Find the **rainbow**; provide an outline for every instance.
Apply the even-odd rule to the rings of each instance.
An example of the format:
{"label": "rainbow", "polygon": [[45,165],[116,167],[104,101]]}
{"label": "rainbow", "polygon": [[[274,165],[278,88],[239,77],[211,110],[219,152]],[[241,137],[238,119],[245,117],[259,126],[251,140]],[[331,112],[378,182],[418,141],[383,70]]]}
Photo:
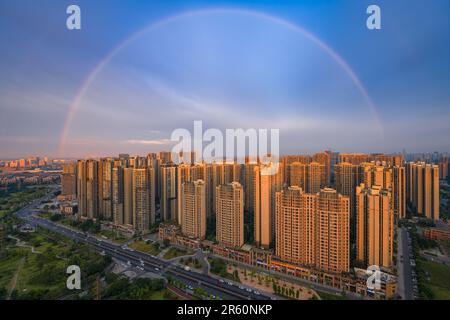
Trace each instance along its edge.
{"label": "rainbow", "polygon": [[345,60],[329,46],[307,30],[289,21],[262,12],[245,9],[228,7],[222,8],[215,7],[181,12],[181,13],[169,16],[155,22],[138,31],[127,38],[118,45],[97,64],[84,80],[69,108],[59,140],[58,153],[62,157],[72,121],[78,109],[82,99],[91,84],[102,69],[115,55],[118,52],[134,40],[138,38],[145,33],[151,30],[169,23],[179,18],[211,13],[233,13],[244,14],[264,19],[284,26],[296,32],[300,33],[314,43],[330,56],[345,72],[350,78],[364,99],[376,123],[380,135],[383,136],[383,128],[374,104],[366,89],[356,74]]}

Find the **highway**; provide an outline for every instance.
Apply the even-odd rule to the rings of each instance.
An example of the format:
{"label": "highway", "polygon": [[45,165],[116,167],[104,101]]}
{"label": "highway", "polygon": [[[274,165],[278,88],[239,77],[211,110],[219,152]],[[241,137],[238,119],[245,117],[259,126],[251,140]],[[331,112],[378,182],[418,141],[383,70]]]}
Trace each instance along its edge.
{"label": "highway", "polygon": [[410,263],[411,258],[409,253],[410,247],[408,241],[408,232],[403,226],[398,229],[398,240],[397,245],[398,249],[398,253],[397,257],[398,261],[398,292],[403,300],[414,300],[413,292],[412,269]]}
{"label": "highway", "polygon": [[147,271],[161,275],[169,275],[183,282],[192,287],[201,287],[207,292],[216,296],[231,300],[269,300],[270,297],[261,293],[256,293],[248,288],[240,289],[236,284],[224,279],[217,279],[210,276],[192,271],[188,271],[178,266],[166,261],[150,255],[101,239],[89,234],[76,230],[70,228],[33,215],[33,210],[43,201],[48,200],[49,196],[44,197],[33,201],[25,207],[17,211],[16,214],[33,226],[39,226],[44,228],[61,234],[77,241],[87,243],[100,252],[125,262],[129,265],[140,267]]}

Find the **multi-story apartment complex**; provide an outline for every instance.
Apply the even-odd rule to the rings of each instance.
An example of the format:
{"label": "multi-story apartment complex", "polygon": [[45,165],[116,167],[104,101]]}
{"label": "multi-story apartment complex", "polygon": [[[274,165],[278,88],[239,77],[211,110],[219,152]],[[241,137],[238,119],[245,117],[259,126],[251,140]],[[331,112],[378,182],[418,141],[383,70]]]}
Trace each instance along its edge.
{"label": "multi-story apartment complex", "polygon": [[407,186],[407,199],[413,210],[415,210],[419,215],[430,219],[437,220],[439,219],[439,165],[426,164],[425,162],[411,162],[406,164]]}
{"label": "multi-story apartment complex", "polygon": [[67,196],[76,195],[77,191],[76,186],[77,188],[76,164],[74,163],[66,163],[63,167],[63,172],[61,176],[61,193],[63,196]]}
{"label": "multi-story apartment complex", "polygon": [[153,168],[133,168],[132,191],[132,206],[133,218],[132,220],[134,228],[139,231],[147,231],[155,222],[155,193],[154,184],[155,186],[154,172]]}
{"label": "multi-story apartment complex", "polygon": [[161,196],[160,203],[161,221],[167,221],[171,220],[175,221],[178,219],[177,214],[177,209],[178,205],[177,198],[177,167],[174,165],[168,164],[170,165],[161,165]]}
{"label": "multi-story apartment complex", "polygon": [[181,214],[182,220],[181,227],[182,233],[186,236],[196,238],[204,239],[206,232],[206,190],[204,180],[197,180],[195,181],[188,181],[183,183],[181,187],[180,200],[181,198]]}
{"label": "multi-story apartment complex", "polygon": [[216,238],[219,244],[230,247],[241,247],[244,243],[244,191],[242,185],[237,182],[231,182],[231,183],[220,185],[216,187]]}
{"label": "multi-story apartment complex", "polygon": [[362,184],[356,188],[357,224],[357,238],[356,242],[357,260],[361,261],[367,266],[375,265],[388,268],[392,266],[394,229],[394,211],[391,205],[391,192],[377,185],[368,186]]}
{"label": "multi-story apartment complex", "polygon": [[254,221],[254,240],[257,246],[265,247],[268,248],[275,238],[275,203],[276,193],[282,189],[283,185],[283,175],[284,171],[281,163],[277,165],[271,163],[269,164],[260,164],[253,167],[253,185],[251,189],[254,193],[252,194]]}
{"label": "multi-story apartment complex", "polygon": [[276,193],[276,255],[283,261],[311,266],[315,268],[335,273],[348,272],[350,267],[349,256],[350,244],[350,215],[349,198],[338,194],[334,189],[326,188],[315,194],[304,193],[301,188],[293,186]]}

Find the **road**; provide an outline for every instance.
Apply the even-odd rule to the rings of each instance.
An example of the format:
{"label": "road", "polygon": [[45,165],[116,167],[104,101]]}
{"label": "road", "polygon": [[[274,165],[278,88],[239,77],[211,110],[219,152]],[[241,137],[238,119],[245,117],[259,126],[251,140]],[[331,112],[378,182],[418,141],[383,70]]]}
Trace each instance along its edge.
{"label": "road", "polygon": [[412,273],[412,269],[410,263],[410,258],[411,258],[409,253],[410,249],[408,242],[408,231],[403,227],[399,227],[397,235],[398,239],[397,243],[398,251],[397,259],[398,263],[398,287],[397,291],[403,300],[413,300],[413,290]]}
{"label": "road", "polygon": [[168,275],[185,283],[189,286],[196,287],[200,287],[210,294],[221,297],[224,299],[238,300],[242,299],[249,300],[269,300],[270,297],[261,293],[249,292],[250,289],[241,289],[235,284],[203,274],[197,273],[193,271],[188,271],[174,264],[144,253],[122,246],[70,228],[33,215],[33,210],[43,201],[48,200],[50,195],[33,201],[25,207],[17,211],[16,214],[33,226],[39,226],[44,228],[64,235],[77,241],[87,243],[100,252],[128,263],[127,265],[138,266],[147,271],[163,275]]}

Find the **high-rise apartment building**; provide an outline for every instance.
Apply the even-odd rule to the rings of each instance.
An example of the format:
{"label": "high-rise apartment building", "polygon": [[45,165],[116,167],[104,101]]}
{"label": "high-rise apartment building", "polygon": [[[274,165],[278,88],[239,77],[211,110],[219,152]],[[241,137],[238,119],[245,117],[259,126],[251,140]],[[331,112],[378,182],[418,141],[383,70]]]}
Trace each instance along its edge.
{"label": "high-rise apartment building", "polygon": [[176,167],[177,171],[176,180],[177,178],[177,205],[176,220],[179,225],[182,225],[183,221],[182,216],[182,200],[180,196],[180,195],[182,188],[183,183],[184,183],[191,180],[190,173],[191,175],[191,165],[189,164],[181,164]]}
{"label": "high-rise apartment building", "polygon": [[366,267],[374,265],[388,268],[392,267],[394,231],[394,212],[392,206],[391,195],[390,191],[379,186],[374,185],[369,187],[362,184],[356,188],[357,216],[357,236],[356,245],[357,259],[365,264]]}
{"label": "high-rise apartment building", "polygon": [[182,233],[186,236],[195,238],[204,239],[206,232],[206,190],[204,180],[197,180],[195,181],[188,181],[183,183],[181,187],[180,197],[181,201],[181,216],[182,220],[181,227]]}
{"label": "high-rise apartment building", "polygon": [[393,176],[392,189],[393,206],[394,216],[398,219],[402,219],[406,217],[406,172],[405,167],[399,166],[394,166],[392,172]]}
{"label": "high-rise apartment building", "polygon": [[323,176],[324,181],[322,183],[322,187],[326,187],[325,186],[329,187],[331,184],[331,154],[328,152],[321,152],[313,155],[313,161],[318,163],[324,166],[324,174],[323,172],[324,178]]}
{"label": "high-rise apartment building", "polygon": [[359,183],[359,166],[348,162],[342,162],[335,165],[334,169],[335,181],[335,186],[338,193],[349,197],[350,201],[350,212],[352,219],[355,215],[355,193],[356,187]]}
{"label": "high-rise apartment building", "polygon": [[275,238],[275,203],[276,193],[282,189],[283,183],[283,175],[284,171],[281,163],[276,164],[272,163],[262,164],[253,167],[253,188],[254,194],[252,195],[253,199],[254,229],[254,241],[259,246],[268,247]]}
{"label": "high-rise apartment building", "polygon": [[123,168],[123,225],[130,227],[135,224],[133,218],[134,218],[133,211],[133,183],[134,179],[133,176],[134,172],[133,168],[125,167],[127,168]]}
{"label": "high-rise apartment building", "polygon": [[349,272],[350,264],[350,203],[348,197],[340,195],[333,189],[325,188],[317,194],[316,216],[315,220],[316,228],[316,268],[335,273],[342,273]]}
{"label": "high-rise apartment building", "polygon": [[177,171],[177,167],[173,165],[163,165],[160,167],[161,171],[161,195],[160,204],[161,220],[164,221],[177,220]]}
{"label": "high-rise apartment building", "polygon": [[124,225],[124,187],[123,168],[121,167],[119,162],[115,162],[112,171],[112,209],[113,223],[117,225]]}
{"label": "high-rise apartment building", "polygon": [[154,187],[155,183],[154,179],[153,168],[135,168],[133,171],[132,187],[133,223],[134,229],[140,231],[147,231],[155,222],[155,191]]}
{"label": "high-rise apartment building", "polygon": [[312,161],[312,157],[307,155],[287,155],[289,156],[284,156],[281,158],[281,162],[283,166],[284,170],[284,177],[285,181],[284,182],[289,186],[293,184],[290,181],[290,176],[291,178],[290,171],[291,167],[290,165],[295,162],[297,162],[303,164],[308,164]]}
{"label": "high-rise apartment building", "polygon": [[76,195],[77,193],[76,185],[77,180],[76,171],[76,164],[74,163],[66,163],[63,167],[63,172],[61,176],[61,194],[65,196]]}
{"label": "high-rise apartment building", "polygon": [[93,219],[98,217],[98,162],[92,159],[86,160],[86,213],[83,215],[89,219]]}
{"label": "high-rise apartment building", "polygon": [[315,194],[304,193],[301,188],[293,186],[276,193],[276,254],[281,260],[298,264],[306,265],[329,272],[340,273],[349,271],[350,229],[350,218],[349,197],[338,194],[334,189],[326,188]]}
{"label": "high-rise apartment building", "polygon": [[407,176],[407,194],[408,200],[413,209],[417,212],[418,215],[435,220],[439,219],[439,165],[426,164],[425,162],[411,162],[407,164],[406,170]]}
{"label": "high-rise apartment building", "polygon": [[162,164],[166,164],[171,163],[173,162],[172,153],[171,151],[163,151],[159,152],[159,159],[160,159]]}
{"label": "high-rise apartment building", "polygon": [[98,166],[99,171],[98,176],[99,174],[99,215],[107,220],[112,220],[113,217],[112,212],[112,175],[113,163],[112,159],[101,159],[99,163],[99,168]]}
{"label": "high-rise apartment building", "polygon": [[227,184],[216,186],[216,238],[219,244],[230,247],[241,247],[244,243],[244,193],[242,185],[237,182],[233,182]]}
{"label": "high-rise apartment building", "polygon": [[76,182],[77,188],[78,211],[79,217],[84,216],[85,216],[87,211],[86,181],[87,183],[86,176],[86,161],[84,160],[78,160],[77,163],[77,184]]}
{"label": "high-rise apartment building", "polygon": [[439,159],[438,163],[439,169],[439,178],[442,179],[446,179],[449,175],[449,163],[448,158],[447,156],[443,156]]}
{"label": "high-rise apartment building", "polygon": [[304,164],[299,162],[295,162],[290,165],[291,167],[289,171],[290,175],[290,179],[289,179],[291,186],[298,186],[302,188],[305,192],[310,193],[315,193],[319,192],[321,188],[324,188],[327,184],[326,172],[325,165],[321,164],[317,162],[313,161],[308,164]]}

